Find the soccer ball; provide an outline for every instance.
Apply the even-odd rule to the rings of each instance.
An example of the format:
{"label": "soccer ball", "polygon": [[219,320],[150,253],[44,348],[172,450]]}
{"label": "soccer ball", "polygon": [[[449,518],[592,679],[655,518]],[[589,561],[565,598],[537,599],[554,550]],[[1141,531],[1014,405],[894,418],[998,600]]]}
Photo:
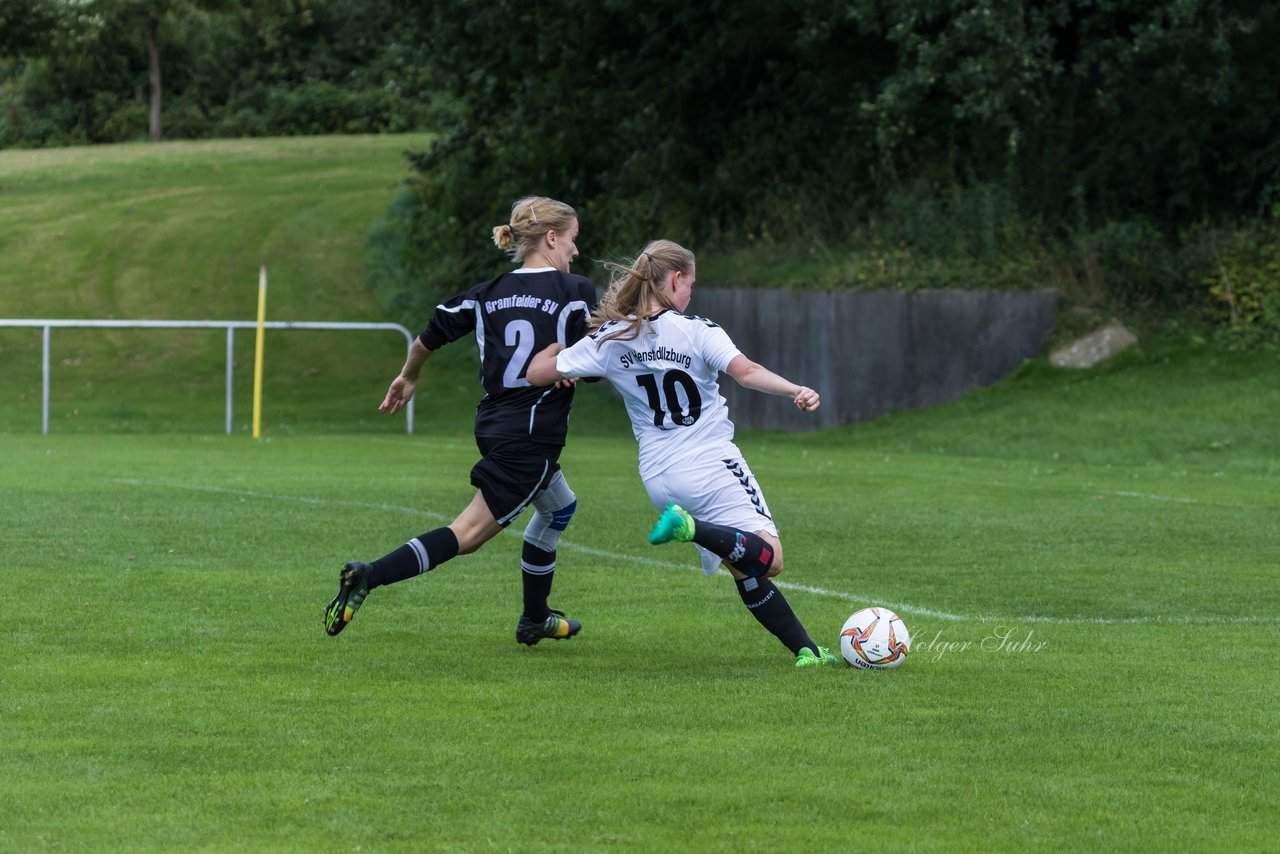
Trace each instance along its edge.
{"label": "soccer ball", "polygon": [[895,612],[883,607],[868,607],[854,613],[843,625],[840,636],[840,651],[847,666],[868,669],[880,669],[895,668],[901,665],[909,651],[910,635],[902,619]]}

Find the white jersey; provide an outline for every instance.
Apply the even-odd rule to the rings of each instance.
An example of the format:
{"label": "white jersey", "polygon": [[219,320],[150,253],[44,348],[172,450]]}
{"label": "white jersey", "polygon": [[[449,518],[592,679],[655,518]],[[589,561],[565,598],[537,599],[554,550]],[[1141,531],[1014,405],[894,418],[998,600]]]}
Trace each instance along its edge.
{"label": "white jersey", "polygon": [[740,352],[722,328],[707,320],[666,310],[650,320],[651,329],[642,326],[640,337],[631,340],[603,339],[621,325],[612,321],[557,355],[556,369],[564,377],[605,377],[623,397],[639,448],[640,478],[647,480],[683,460],[733,451],[734,428],[718,384],[718,376]]}

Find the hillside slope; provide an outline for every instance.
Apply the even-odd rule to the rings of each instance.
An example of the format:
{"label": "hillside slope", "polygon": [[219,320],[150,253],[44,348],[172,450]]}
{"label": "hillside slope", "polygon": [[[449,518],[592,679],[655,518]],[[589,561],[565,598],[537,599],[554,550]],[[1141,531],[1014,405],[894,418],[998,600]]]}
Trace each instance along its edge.
{"label": "hillside slope", "polygon": [[[267,266],[269,279],[268,320],[379,321],[384,320],[364,281],[365,238],[407,177],[403,151],[424,146],[427,136],[420,135],[233,140],[0,152],[0,317],[155,319],[254,319],[259,265]],[[222,332],[60,330],[53,332],[51,430],[215,431],[223,428],[225,337]],[[268,431],[313,428],[402,430],[402,423],[374,419],[377,399],[402,359],[404,340],[393,333],[287,332],[267,338],[263,425]],[[7,367],[0,379],[0,430],[39,430],[40,382],[40,331],[0,329],[0,359]],[[246,429],[251,416],[253,335],[239,332],[235,343],[236,429]]]}

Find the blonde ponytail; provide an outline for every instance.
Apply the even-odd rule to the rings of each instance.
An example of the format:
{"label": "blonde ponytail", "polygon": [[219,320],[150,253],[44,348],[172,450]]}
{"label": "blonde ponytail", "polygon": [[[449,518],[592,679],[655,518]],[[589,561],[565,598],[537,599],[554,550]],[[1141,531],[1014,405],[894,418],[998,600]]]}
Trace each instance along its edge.
{"label": "blonde ponytail", "polygon": [[492,236],[494,244],[500,249],[504,251],[510,252],[514,245],[514,236],[512,227],[508,224],[494,227],[492,231]]}
{"label": "blonde ponytail", "polygon": [[529,196],[518,200],[513,204],[508,224],[494,227],[492,231],[493,241],[497,247],[508,253],[514,261],[522,261],[529,250],[533,249],[548,231],[564,232],[569,230],[576,216],[576,211],[567,204],[547,197]]}
{"label": "blonde ponytail", "polygon": [[667,277],[674,270],[688,275],[693,272],[695,257],[689,250],[670,240],[656,240],[651,242],[628,264],[601,262],[611,273],[610,285],[590,320],[590,325],[594,330],[611,321],[621,324],[619,328],[603,336],[599,342],[616,339],[625,341],[637,339],[644,328],[651,328],[645,314],[654,303],[676,311],[663,286]]}

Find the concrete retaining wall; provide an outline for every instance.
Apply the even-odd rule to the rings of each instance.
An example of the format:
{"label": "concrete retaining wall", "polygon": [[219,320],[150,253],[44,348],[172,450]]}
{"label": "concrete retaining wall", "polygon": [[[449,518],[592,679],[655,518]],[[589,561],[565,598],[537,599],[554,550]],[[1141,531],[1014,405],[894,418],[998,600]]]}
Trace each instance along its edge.
{"label": "concrete retaining wall", "polygon": [[789,400],[743,389],[723,374],[720,383],[736,426],[767,429],[808,430],[861,422],[887,412],[937,405],[1003,379],[1026,359],[1044,354],[1055,321],[1056,295],[1052,290],[1016,291],[961,291],[957,290],[804,292],[744,289],[696,288],[687,313],[708,317],[724,328],[744,354],[794,381],[817,388],[824,401],[815,415],[800,413]]}

